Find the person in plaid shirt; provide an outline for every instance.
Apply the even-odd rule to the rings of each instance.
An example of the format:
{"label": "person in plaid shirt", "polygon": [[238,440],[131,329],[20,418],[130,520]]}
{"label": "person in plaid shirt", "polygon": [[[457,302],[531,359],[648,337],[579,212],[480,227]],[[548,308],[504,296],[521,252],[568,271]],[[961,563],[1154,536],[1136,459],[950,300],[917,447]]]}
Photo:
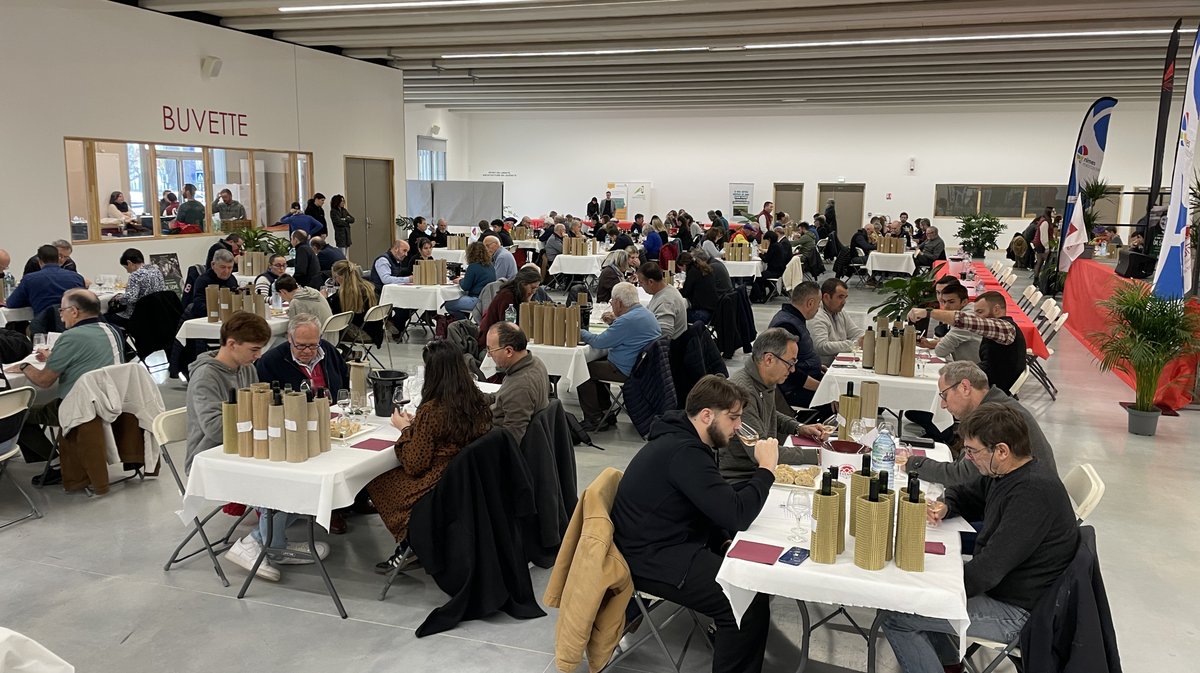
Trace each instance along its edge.
{"label": "person in plaid shirt", "polygon": [[989,382],[1010,394],[1012,386],[1024,371],[1026,346],[1024,337],[1012,318],[1007,315],[1007,302],[1005,296],[997,291],[989,291],[977,297],[973,312],[967,311],[929,310],[917,307],[910,311],[909,319],[915,321],[927,316],[956,328],[979,334],[981,338],[979,350],[980,366],[988,376]]}

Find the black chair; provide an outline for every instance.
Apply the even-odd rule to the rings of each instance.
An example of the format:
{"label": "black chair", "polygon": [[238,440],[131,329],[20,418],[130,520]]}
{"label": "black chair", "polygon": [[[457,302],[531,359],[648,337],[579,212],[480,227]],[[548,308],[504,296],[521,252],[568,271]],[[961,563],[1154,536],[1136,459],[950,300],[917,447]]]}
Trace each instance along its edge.
{"label": "black chair", "polygon": [[567,526],[578,501],[577,474],[574,444],[565,411],[558,399],[552,399],[547,407],[533,415],[520,445],[520,452],[531,475],[537,512],[536,520],[524,539],[526,554],[529,560],[540,567],[549,568],[553,566]]}
{"label": "black chair", "polygon": [[144,363],[150,354],[161,350],[169,353],[172,346],[183,309],[179,296],[172,291],[166,290],[147,295],[139,299],[125,329],[127,335],[133,343],[138,358]]}
{"label": "black chair", "polygon": [[710,374],[718,374],[728,377],[728,369],[724,362],[719,348],[703,322],[698,321],[691,324],[681,336],[672,341],[669,356],[673,382],[676,394],[678,408],[683,408],[688,394],[697,382],[704,376]]}

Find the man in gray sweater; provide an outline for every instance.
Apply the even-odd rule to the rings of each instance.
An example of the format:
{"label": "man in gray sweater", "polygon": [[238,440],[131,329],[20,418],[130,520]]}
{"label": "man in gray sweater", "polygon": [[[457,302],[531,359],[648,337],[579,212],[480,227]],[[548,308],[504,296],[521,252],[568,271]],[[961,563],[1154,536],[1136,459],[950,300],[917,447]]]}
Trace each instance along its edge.
{"label": "man in gray sweater", "polygon": [[658,321],[662,334],[673,340],[682,335],[688,327],[687,314],[687,302],[675,287],[666,283],[660,266],[654,262],[646,262],[637,269],[637,277],[639,284],[652,298],[648,307]]}
{"label": "man in gray sweater", "polygon": [[813,340],[814,348],[824,366],[830,366],[837,354],[851,352],[857,344],[861,346],[865,329],[846,314],[844,308],[849,295],[848,288],[844,282],[836,278],[829,278],[821,285],[821,306],[816,315],[807,324]]}
{"label": "man in gray sweater", "polygon": [[[940,371],[938,386],[942,397],[941,405],[949,411],[956,420],[964,419],[984,403],[997,403],[1012,409],[1021,416],[1027,428],[1032,454],[1045,469],[1057,475],[1056,465],[1052,448],[1034,417],[1021,403],[996,387],[989,387],[988,377],[975,363],[967,361],[957,361],[946,364]],[[947,463],[924,457],[914,456],[906,449],[898,449],[896,453],[897,466],[904,466],[907,471],[918,473],[923,480],[942,484],[947,487],[969,484],[979,480],[979,473],[963,452],[956,461]]]}
{"label": "man in gray sweater", "polygon": [[[819,464],[819,448],[785,447],[781,444],[790,435],[802,435],[821,441],[829,436],[830,428],[820,424],[802,425],[792,415],[778,411],[776,407],[776,387],[786,379],[795,366],[798,353],[798,337],[781,328],[769,328],[760,333],[753,343],[752,356],[742,369],[731,375],[729,380],[747,393],[750,401],[742,410],[741,420],[743,429],[753,429],[761,439],[780,439],[779,464]],[[736,439],[719,449],[718,458],[720,471],[725,480],[740,481],[749,479],[758,467],[753,454],[753,445],[749,446]]]}

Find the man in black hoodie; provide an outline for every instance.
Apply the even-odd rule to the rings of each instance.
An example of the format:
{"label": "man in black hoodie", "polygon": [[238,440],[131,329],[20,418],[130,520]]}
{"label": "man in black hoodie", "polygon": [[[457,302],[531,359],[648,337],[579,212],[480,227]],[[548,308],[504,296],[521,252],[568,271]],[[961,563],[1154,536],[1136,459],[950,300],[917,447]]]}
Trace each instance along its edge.
{"label": "man in black hoodie", "polygon": [[759,593],[745,612],[739,625],[716,577],[733,534],[747,529],[762,509],[771,486],[778,457],[778,443],[776,439],[759,440],[753,449],[758,468],[748,480],[735,488],[722,478],[716,462],[716,450],[735,440],[743,408],[750,402],[747,393],[723,377],[711,375],[702,378],[688,395],[684,410],[668,411],[651,429],[649,442],[633,457],[621,481],[611,510],[615,542],[629,565],[635,588],[712,617],[716,627],[713,673],[736,672],[754,673],[761,670],[770,620],[768,596]]}

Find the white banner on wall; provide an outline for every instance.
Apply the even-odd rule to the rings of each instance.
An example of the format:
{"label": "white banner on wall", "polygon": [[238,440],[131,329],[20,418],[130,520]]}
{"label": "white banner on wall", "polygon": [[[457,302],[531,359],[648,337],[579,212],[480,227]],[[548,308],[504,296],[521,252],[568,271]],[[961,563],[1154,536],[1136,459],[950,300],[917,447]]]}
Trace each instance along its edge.
{"label": "white banner on wall", "polygon": [[608,182],[606,185],[606,191],[611,192],[611,198],[613,202],[614,212],[615,217],[620,220],[630,219],[627,216],[628,188],[627,183],[621,182]]}
{"label": "white banner on wall", "polygon": [[737,215],[749,216],[751,205],[753,201],[754,183],[729,183],[730,216]]}
{"label": "white banner on wall", "polygon": [[632,220],[636,214],[641,213],[647,216],[647,220],[650,216],[651,210],[651,204],[650,195],[652,186],[652,182],[627,182],[627,197],[626,204],[627,216],[621,219]]}

